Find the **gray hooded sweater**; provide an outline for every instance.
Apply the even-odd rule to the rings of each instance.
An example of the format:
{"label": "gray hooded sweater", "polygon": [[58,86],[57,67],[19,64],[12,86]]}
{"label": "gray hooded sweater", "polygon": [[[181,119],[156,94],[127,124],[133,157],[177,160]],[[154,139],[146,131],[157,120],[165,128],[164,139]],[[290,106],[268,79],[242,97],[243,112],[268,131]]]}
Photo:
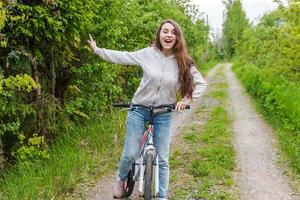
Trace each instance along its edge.
{"label": "gray hooded sweater", "polygon": [[[104,60],[113,63],[125,65],[137,65],[141,67],[143,71],[143,76],[139,86],[135,93],[131,103],[137,104],[141,104],[146,106],[167,104],[176,103],[176,95],[180,88],[180,83],[178,77],[178,66],[176,58],[174,54],[167,57],[156,47],[148,47],[134,52],[120,51],[110,50],[96,47],[93,51],[98,55]],[[200,73],[195,66],[191,67],[191,72],[195,86],[195,88],[192,95],[193,99],[199,97],[203,92],[207,86],[206,82],[203,78]],[[187,97],[182,99],[187,103],[188,103]]]}

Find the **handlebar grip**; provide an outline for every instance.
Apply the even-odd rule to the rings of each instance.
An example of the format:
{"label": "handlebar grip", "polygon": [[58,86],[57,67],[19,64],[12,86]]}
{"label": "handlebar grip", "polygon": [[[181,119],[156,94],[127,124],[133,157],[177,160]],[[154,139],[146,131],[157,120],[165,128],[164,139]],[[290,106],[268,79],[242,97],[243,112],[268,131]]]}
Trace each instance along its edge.
{"label": "handlebar grip", "polygon": [[119,107],[126,108],[130,107],[131,104],[129,103],[113,103],[112,106],[115,107]]}
{"label": "handlebar grip", "polygon": [[[190,109],[190,105],[185,105],[185,109]],[[176,105],[175,103],[172,107],[172,109],[175,109]]]}

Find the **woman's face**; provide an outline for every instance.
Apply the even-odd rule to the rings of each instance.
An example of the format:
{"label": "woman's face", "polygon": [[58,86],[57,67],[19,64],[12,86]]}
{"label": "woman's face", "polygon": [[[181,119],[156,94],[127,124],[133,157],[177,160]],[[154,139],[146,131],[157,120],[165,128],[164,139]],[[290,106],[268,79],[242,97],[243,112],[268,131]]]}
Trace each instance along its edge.
{"label": "woman's face", "polygon": [[160,33],[160,42],[162,46],[164,51],[172,50],[176,43],[175,27],[170,23],[166,23],[162,25]]}

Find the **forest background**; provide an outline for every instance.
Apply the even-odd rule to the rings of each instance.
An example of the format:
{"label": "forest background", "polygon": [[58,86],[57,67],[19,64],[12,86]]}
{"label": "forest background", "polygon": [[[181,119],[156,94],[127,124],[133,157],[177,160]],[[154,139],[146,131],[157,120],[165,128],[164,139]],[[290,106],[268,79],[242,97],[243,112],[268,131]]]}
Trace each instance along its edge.
{"label": "forest background", "polygon": [[104,62],[92,53],[86,42],[89,34],[93,35],[99,46],[105,48],[132,51],[148,46],[154,38],[158,24],[164,19],[171,18],[177,21],[183,29],[190,54],[195,60],[201,72],[205,73],[218,61],[234,61],[235,71],[278,131],[282,148],[290,160],[290,166],[300,175],[300,91],[299,86],[300,60],[300,6],[298,1],[291,0],[286,7],[278,1],[278,9],[263,16],[257,25],[250,24],[239,1],[224,0],[226,15],[224,22],[222,37],[210,39],[210,28],[196,6],[191,6],[188,0],[128,1],[118,0],[74,1],[58,0],[28,1],[0,1],[0,79],[1,83],[0,88],[0,165],[3,170],[0,183],[2,196],[8,199],[18,199],[19,195],[31,199],[47,199],[56,196],[65,196],[72,192],[76,186],[90,177],[99,177],[111,168],[111,163],[117,162],[124,135],[124,114],[114,111],[111,107],[112,102],[129,101],[138,85],[142,74],[138,67],[120,66]]}

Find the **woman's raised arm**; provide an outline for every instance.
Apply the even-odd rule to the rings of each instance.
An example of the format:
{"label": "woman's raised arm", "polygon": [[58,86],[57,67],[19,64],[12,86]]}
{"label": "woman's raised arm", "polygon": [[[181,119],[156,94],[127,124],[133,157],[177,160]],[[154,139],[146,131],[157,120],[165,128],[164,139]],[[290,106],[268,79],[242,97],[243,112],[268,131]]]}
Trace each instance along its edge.
{"label": "woman's raised arm", "polygon": [[126,65],[141,65],[141,63],[145,54],[145,50],[148,48],[143,49],[133,52],[123,51],[111,50],[102,48],[98,48],[95,41],[92,37],[93,36],[89,35],[89,39],[86,41],[88,42],[90,47],[94,52],[94,53],[98,55],[104,60],[112,63]]}

